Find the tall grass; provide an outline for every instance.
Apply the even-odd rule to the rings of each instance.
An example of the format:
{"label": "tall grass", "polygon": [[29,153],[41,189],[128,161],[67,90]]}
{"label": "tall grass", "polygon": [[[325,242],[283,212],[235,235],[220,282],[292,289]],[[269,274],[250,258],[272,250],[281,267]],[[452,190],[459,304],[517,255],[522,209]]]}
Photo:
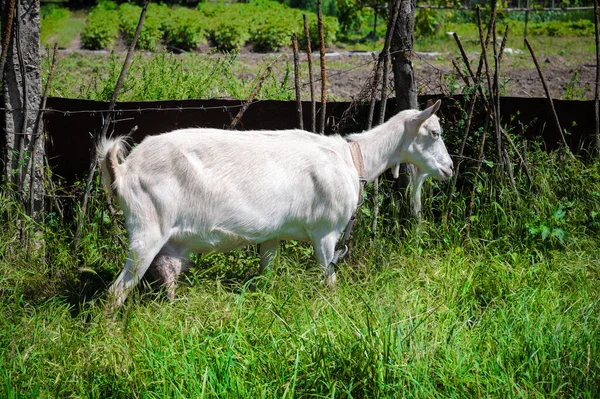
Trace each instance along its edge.
{"label": "tall grass", "polygon": [[[487,161],[478,173],[474,164],[462,164],[463,178],[449,201],[449,183],[427,182],[423,222],[400,222],[399,193],[384,178],[378,234],[371,232],[373,199],[369,188],[353,238],[349,257],[339,266],[337,287],[331,290],[320,283],[320,267],[314,262],[310,245],[293,242],[282,244],[274,271],[257,277],[258,263],[254,248],[193,258],[197,266],[179,285],[176,300],[169,303],[159,291],[140,288],[116,317],[107,317],[103,307],[104,292],[124,263],[127,242],[119,213],[114,220],[99,189],[95,189],[79,247],[71,247],[79,211],[76,200],[61,199],[62,213],[53,205],[42,223],[23,216],[19,202],[3,191],[0,200],[2,224],[0,243],[0,396],[5,397],[354,397],[517,397],[596,398],[600,392],[600,264],[599,260],[600,162],[566,158],[561,152],[546,153],[530,143],[527,156],[533,181],[515,164],[516,193],[502,171]],[[470,225],[466,221],[472,187],[476,194]]]}
{"label": "tall grass", "polygon": [[[202,98],[247,98],[253,90],[259,76],[269,63],[272,57],[267,56],[258,66],[258,70],[239,72],[241,68],[236,55],[223,55],[215,57],[208,57],[197,54],[176,55],[168,53],[162,53],[151,56],[141,54],[135,55],[119,95],[118,101],[162,100]],[[120,73],[125,55],[112,53],[108,57],[104,55],[71,55],[59,61],[49,95],[54,96],[106,101],[110,99]],[[293,79],[287,78],[291,72],[291,67],[288,62],[279,62],[278,70],[285,79],[277,79],[271,76],[265,80],[257,97],[278,100],[290,100],[294,98]]]}

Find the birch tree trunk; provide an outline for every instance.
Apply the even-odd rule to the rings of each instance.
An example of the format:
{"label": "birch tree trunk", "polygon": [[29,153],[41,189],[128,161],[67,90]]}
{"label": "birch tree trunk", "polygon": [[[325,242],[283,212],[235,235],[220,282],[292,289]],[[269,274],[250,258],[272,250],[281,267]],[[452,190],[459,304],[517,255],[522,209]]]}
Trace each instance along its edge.
{"label": "birch tree trunk", "polygon": [[42,131],[41,120],[38,116],[41,101],[40,34],[40,0],[17,0],[13,15],[9,38],[5,41],[11,6],[11,0],[1,0],[0,5],[3,43],[7,43],[5,68],[2,72],[2,106],[5,110],[2,114],[2,154],[1,163],[3,184],[17,192],[26,212],[35,215],[43,209],[44,197],[43,175],[44,141],[40,136]]}

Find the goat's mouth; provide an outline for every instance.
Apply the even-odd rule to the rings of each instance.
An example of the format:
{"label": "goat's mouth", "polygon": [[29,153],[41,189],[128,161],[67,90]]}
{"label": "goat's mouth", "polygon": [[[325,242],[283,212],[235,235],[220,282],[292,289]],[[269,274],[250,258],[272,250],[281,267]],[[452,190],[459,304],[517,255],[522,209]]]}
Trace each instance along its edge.
{"label": "goat's mouth", "polygon": [[446,180],[453,176],[453,172],[452,168],[441,168],[440,171],[440,180]]}

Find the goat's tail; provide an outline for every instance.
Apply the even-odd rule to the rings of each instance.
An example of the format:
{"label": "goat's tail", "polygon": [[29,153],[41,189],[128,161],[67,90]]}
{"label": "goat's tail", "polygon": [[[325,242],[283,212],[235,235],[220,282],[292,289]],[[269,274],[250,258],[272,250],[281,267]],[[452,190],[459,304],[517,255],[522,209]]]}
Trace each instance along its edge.
{"label": "goat's tail", "polygon": [[107,193],[117,194],[116,190],[115,181],[119,178],[122,173],[123,166],[119,163],[119,159],[123,161],[126,156],[128,151],[128,141],[129,137],[125,136],[124,137],[110,138],[102,138],[97,148],[97,161],[101,171],[101,178],[104,188]]}

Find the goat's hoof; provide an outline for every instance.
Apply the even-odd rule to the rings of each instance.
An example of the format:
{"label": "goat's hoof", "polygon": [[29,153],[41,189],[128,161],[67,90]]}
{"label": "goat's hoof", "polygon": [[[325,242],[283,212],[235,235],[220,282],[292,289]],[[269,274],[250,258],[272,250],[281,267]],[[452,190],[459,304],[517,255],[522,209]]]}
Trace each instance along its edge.
{"label": "goat's hoof", "polygon": [[336,274],[335,272],[331,274],[328,274],[330,275],[324,277],[323,283],[327,286],[331,288],[335,287],[337,280]]}

